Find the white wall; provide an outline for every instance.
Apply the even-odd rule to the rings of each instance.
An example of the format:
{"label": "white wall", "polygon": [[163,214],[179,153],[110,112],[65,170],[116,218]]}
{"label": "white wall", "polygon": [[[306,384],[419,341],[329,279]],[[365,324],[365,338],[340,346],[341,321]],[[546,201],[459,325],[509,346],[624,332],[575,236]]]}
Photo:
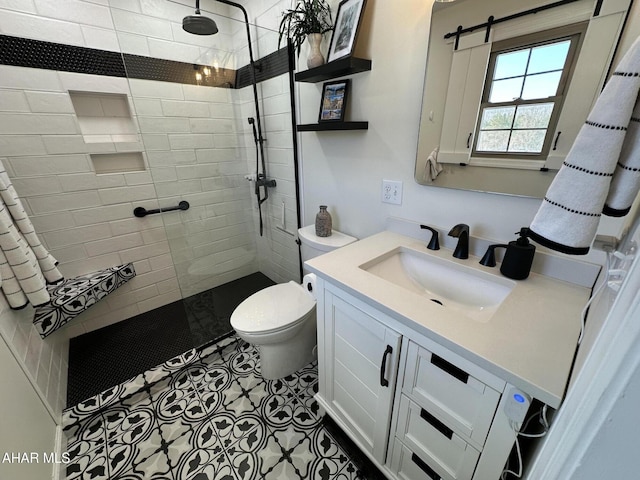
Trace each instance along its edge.
{"label": "white wall", "polygon": [[[0,337],[0,374],[3,384],[0,394],[0,402],[3,412],[0,416],[0,478],[18,480],[46,479],[51,477],[55,465],[44,462],[44,453],[50,454],[56,451],[56,422],[40,400],[15,359],[4,340]],[[10,459],[12,453],[21,455],[25,452],[38,454],[37,462],[3,462],[4,457],[7,453]]]}
{"label": "white wall", "polygon": [[593,439],[584,453],[571,478],[578,480],[598,480],[606,478],[616,479],[633,478],[638,475],[637,448],[637,434],[638,428],[637,415],[637,407],[640,402],[640,368],[636,365],[624,390],[607,412],[606,418],[593,433]]}
{"label": "white wall", "polygon": [[[34,309],[29,306],[21,310],[11,310],[4,296],[0,296],[0,343],[5,342],[16,360],[20,364],[25,375],[33,386],[33,391],[38,393],[44,406],[52,417],[57,418],[66,404],[68,359],[68,348],[69,342],[67,336],[56,332],[43,341],[32,323]],[[10,383],[6,383],[2,390],[7,389]],[[0,376],[3,382],[5,377]]]}

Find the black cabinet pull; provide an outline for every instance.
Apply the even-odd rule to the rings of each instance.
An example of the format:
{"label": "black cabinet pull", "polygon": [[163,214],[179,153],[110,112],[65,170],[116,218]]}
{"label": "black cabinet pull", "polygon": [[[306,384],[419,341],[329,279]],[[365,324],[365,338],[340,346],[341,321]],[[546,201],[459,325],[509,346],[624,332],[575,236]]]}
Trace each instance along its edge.
{"label": "black cabinet pull", "polygon": [[455,378],[466,384],[470,375],[463,370],[447,361],[435,354],[432,354],[431,359],[431,363],[442,370],[449,374]]}
{"label": "black cabinet pull", "polygon": [[434,480],[441,480],[441,477],[419,457],[413,452],[411,458],[414,463],[425,473]]}
{"label": "black cabinet pull", "polygon": [[474,133],[469,133],[469,135],[467,139],[467,149],[471,148],[470,147],[470,144],[473,134]]}
{"label": "black cabinet pull", "polygon": [[393,348],[389,345],[388,344],[383,355],[382,360],[380,372],[380,385],[384,387],[388,387],[389,383],[385,376],[387,359],[392,352],[393,352]]}
{"label": "black cabinet pull", "polygon": [[453,435],[453,431],[448,427],[428,412],[424,409],[421,409],[420,416],[437,430],[450,440],[451,440]]}

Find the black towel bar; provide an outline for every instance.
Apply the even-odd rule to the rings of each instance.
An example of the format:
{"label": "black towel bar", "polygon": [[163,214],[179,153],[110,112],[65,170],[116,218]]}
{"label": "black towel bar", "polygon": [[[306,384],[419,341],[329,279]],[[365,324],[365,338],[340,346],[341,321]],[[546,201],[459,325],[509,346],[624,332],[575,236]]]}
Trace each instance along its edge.
{"label": "black towel bar", "polygon": [[134,216],[141,218],[149,215],[166,212],[178,210],[189,210],[190,204],[186,201],[180,201],[178,205],[173,207],[162,208],[150,210],[148,210],[143,207],[137,207],[133,210]]}

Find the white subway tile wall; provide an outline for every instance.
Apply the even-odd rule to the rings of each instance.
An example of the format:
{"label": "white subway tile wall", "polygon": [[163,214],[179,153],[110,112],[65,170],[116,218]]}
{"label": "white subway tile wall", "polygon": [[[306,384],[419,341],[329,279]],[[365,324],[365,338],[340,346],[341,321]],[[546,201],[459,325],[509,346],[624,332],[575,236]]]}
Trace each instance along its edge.
{"label": "white subway tile wall", "polygon": [[[0,65],[0,155],[43,242],[60,262],[60,269],[67,278],[133,261],[138,275],[52,336],[42,341],[31,324],[33,309],[12,312],[0,297],[0,331],[52,412],[59,413],[65,404],[68,338],[106,326],[259,270],[278,282],[299,280],[298,256],[294,238],[276,227],[295,233],[297,227],[288,75],[273,79],[259,86],[269,176],[277,180],[277,188],[269,190],[270,200],[262,206],[266,235],[259,237],[257,207],[252,185],[243,176],[255,172],[255,148],[248,117],[255,117],[252,87],[236,90]],[[0,34],[202,64],[236,69],[248,63],[244,24],[216,16],[221,32],[213,38],[188,35],[180,28],[182,17],[193,14],[191,2],[180,5],[164,0],[110,0],[106,2],[67,0],[61,2],[0,0]],[[83,138],[69,91],[120,95],[127,99],[137,132],[112,132],[107,141],[97,128],[88,144]],[[117,152],[141,152],[146,171],[96,174],[89,154],[113,154]],[[156,208],[174,205],[185,199],[192,205],[188,211],[138,218],[131,216],[134,207]],[[274,51],[278,34],[251,28],[257,57]],[[220,3],[215,11],[231,18],[239,15]],[[96,116],[89,104],[89,116]]]}
{"label": "white subway tile wall", "polygon": [[54,418],[59,418],[62,410],[66,405],[66,397],[68,361],[68,349],[69,341],[66,335],[55,333],[43,340],[32,324],[34,309],[29,306],[21,310],[11,310],[4,297],[0,295],[0,333],[14,356],[22,366],[23,370]]}

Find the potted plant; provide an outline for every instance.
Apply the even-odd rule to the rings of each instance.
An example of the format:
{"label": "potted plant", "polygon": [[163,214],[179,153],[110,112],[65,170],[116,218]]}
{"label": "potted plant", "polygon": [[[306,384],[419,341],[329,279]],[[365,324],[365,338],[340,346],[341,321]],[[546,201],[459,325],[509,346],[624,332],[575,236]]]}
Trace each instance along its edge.
{"label": "potted plant", "polygon": [[311,68],[322,65],[325,61],[320,49],[323,34],[333,29],[333,24],[331,14],[331,9],[326,0],[298,0],[294,9],[289,9],[284,12],[279,28],[279,45],[284,37],[291,39],[291,41],[299,56],[302,44],[308,38],[311,50],[307,59],[307,66]]}

